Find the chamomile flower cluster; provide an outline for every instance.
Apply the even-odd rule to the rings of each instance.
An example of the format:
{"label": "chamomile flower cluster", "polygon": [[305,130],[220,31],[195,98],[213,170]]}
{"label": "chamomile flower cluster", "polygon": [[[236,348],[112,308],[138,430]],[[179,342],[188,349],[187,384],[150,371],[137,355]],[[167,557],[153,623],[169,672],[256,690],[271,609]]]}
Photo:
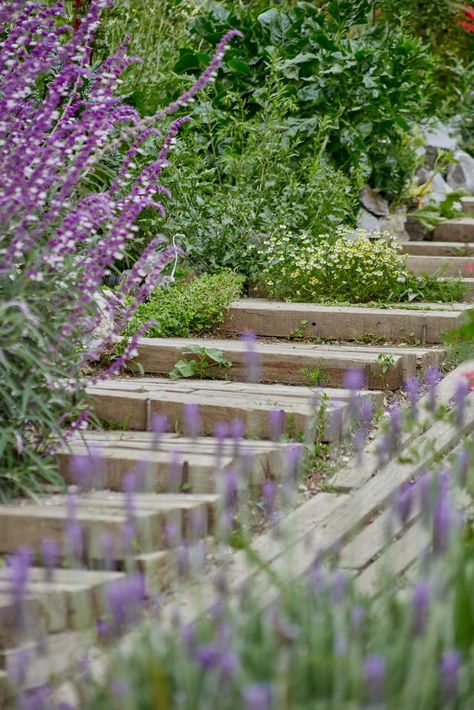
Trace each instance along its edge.
{"label": "chamomile flower cluster", "polygon": [[280,225],[278,231],[261,244],[259,254],[265,264],[263,278],[266,289],[273,296],[295,301],[334,300],[357,303],[386,299],[410,277],[406,265],[406,257],[401,254],[401,248],[390,234],[382,233],[374,239],[364,230],[352,231],[341,227],[332,235],[313,236],[307,233],[292,234],[284,225]]}

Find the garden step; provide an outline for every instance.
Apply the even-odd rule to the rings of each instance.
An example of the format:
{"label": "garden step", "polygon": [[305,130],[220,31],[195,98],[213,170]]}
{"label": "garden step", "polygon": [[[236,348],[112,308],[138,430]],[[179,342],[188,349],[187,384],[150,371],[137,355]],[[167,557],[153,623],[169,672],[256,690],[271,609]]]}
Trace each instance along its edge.
{"label": "garden step", "polygon": [[474,217],[467,218],[446,220],[440,223],[435,229],[433,235],[433,239],[436,241],[449,242],[465,242],[467,243],[474,242]]}
{"label": "garden step", "polygon": [[[34,618],[34,626],[37,631],[37,620],[40,615],[44,615],[47,620],[47,632],[56,633],[70,629],[77,629],[94,625],[97,619],[107,613],[104,594],[106,585],[125,577],[124,573],[78,569],[53,569],[50,577],[46,578],[45,569],[38,567],[29,568],[27,588],[28,592],[39,608]],[[11,587],[7,568],[0,568],[0,599],[9,593]],[[0,634],[5,631],[4,618],[0,622]]]}
{"label": "garden step", "polygon": [[461,198],[461,202],[463,211],[467,214],[473,214],[474,216],[474,196],[466,196]]}
{"label": "garden step", "polygon": [[418,275],[423,273],[434,274],[440,272],[442,276],[447,277],[461,278],[466,277],[474,266],[473,257],[465,257],[453,256],[449,257],[443,256],[408,256],[407,261],[407,267],[414,273]]}
{"label": "garden step", "polygon": [[[173,382],[169,380],[167,389],[155,385],[143,384],[141,379],[121,379],[117,378],[88,388],[87,392],[93,397],[95,413],[104,421],[123,428],[150,431],[153,416],[159,413],[167,415],[173,430],[184,431],[184,406],[188,404],[199,405],[202,434],[213,435],[217,424],[239,418],[246,422],[245,435],[251,437],[271,438],[270,412],[276,409],[285,411],[284,426],[288,434],[306,433],[309,437],[320,408],[318,395],[308,387],[304,397],[284,392],[280,395],[279,386],[267,387],[265,391],[252,393],[229,393],[224,386],[222,390],[214,388],[208,391],[204,388],[196,392],[190,392],[180,387],[177,392],[173,390]],[[327,422],[323,432],[314,432],[322,435],[324,441],[339,440],[347,430],[347,399],[328,399],[326,410]]]}
{"label": "garden step", "polygon": [[[0,505],[0,553],[12,553],[22,546],[27,545],[36,553],[40,552],[42,540],[48,538],[56,540],[62,550],[66,549],[68,510],[64,496],[51,496],[37,503]],[[208,502],[189,494],[141,494],[135,504],[134,520],[138,552],[152,552],[163,548],[167,545],[165,527],[172,523],[178,532],[185,536],[189,534],[190,513],[197,509],[207,513],[210,505],[218,501],[214,495]],[[117,545],[114,555],[117,561],[124,561],[128,555],[123,533],[128,519],[124,504],[124,495],[107,492],[81,495],[75,518],[82,528],[84,541],[84,558],[99,561],[104,558],[103,535],[108,534],[114,537]]]}
{"label": "garden step", "polygon": [[409,254],[415,256],[439,256],[464,257],[474,254],[474,243],[430,241],[413,241],[406,242],[401,245],[405,254]]}
{"label": "garden step", "polygon": [[[364,372],[368,389],[398,389],[402,384],[404,377],[404,358],[410,358],[401,351],[386,367],[382,367],[377,354],[355,347],[306,344],[281,343],[266,343],[258,342],[254,348],[254,353],[261,366],[261,381],[266,382],[278,382],[284,384],[306,384],[309,376],[320,381],[315,384],[341,385],[347,368],[359,368]],[[232,361],[232,367],[212,372],[223,379],[245,380],[247,373],[248,352],[246,344],[237,340],[202,339],[198,341],[184,338],[140,338],[137,345],[138,355],[130,364],[131,369],[141,368],[144,372],[163,375],[169,373],[180,359],[191,360],[197,356],[183,354],[192,344],[218,349]]]}
{"label": "garden step", "polygon": [[[193,439],[167,435],[160,437],[158,449],[155,444],[153,434],[149,432],[117,431],[99,432],[88,431],[77,436],[68,443],[68,448],[59,453],[60,471],[67,481],[72,481],[69,469],[71,455],[86,455],[91,451],[101,456],[99,480],[99,485],[114,490],[122,490],[124,476],[133,469],[142,468],[140,472],[144,485],[157,492],[168,492],[171,486],[178,485],[194,493],[211,493],[217,491],[222,471],[240,467],[244,456],[246,479],[254,485],[261,485],[267,477],[280,477],[283,472],[283,456],[288,445],[279,442],[241,440],[236,444],[231,438],[219,443],[214,439],[202,437]],[[171,466],[173,467],[173,482],[170,478]]]}
{"label": "garden step", "polygon": [[320,337],[327,340],[333,339],[351,341],[370,335],[376,338],[384,338],[388,341],[401,341],[412,338],[428,343],[441,343],[445,332],[459,325],[463,316],[461,311],[439,310],[430,309],[412,310],[397,308],[377,308],[324,306],[309,304],[279,302],[250,298],[235,302],[231,305],[221,331],[225,333],[240,333],[249,330],[260,336],[277,337],[289,337],[298,332],[303,333],[305,338]]}
{"label": "garden step", "polygon": [[[331,485],[341,491],[346,491],[356,488],[363,487],[366,483],[383,469],[377,454],[377,449],[380,443],[378,437],[364,448],[362,464],[358,459],[354,458],[331,478]],[[436,401],[438,406],[449,406],[458,385],[464,374],[471,371],[474,365],[471,361],[459,366],[444,377],[436,387]],[[432,416],[430,412],[423,411],[428,401],[426,394],[417,404],[422,413],[421,420],[428,427],[432,422]],[[417,436],[416,432],[411,434],[405,434],[400,443],[400,451],[411,445]]]}

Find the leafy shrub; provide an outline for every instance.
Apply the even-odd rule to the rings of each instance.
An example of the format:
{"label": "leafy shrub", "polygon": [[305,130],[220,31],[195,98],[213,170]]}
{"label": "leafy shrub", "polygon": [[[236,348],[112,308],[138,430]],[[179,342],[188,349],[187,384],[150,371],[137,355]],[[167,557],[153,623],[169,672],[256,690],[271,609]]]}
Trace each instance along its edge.
{"label": "leafy shrub", "polygon": [[433,300],[452,300],[453,288],[463,291],[456,280],[444,282],[434,278],[416,277],[406,268],[406,257],[401,254],[401,248],[390,234],[382,234],[380,238],[370,238],[363,229],[352,233],[346,229],[339,229],[332,235],[324,235],[316,239],[305,233],[294,235],[283,227],[279,234],[266,240],[258,251],[261,262],[261,281],[271,296],[292,301],[336,301],[356,303],[379,301],[413,300],[430,295]]}
{"label": "leafy shrub", "polygon": [[184,281],[166,288],[158,287],[149,294],[147,301],[138,306],[124,334],[131,335],[139,332],[146,323],[155,321],[155,325],[150,325],[143,333],[149,337],[164,337],[168,336],[186,337],[192,335],[199,335],[215,331],[224,320],[225,310],[239,296],[242,286],[242,278],[230,271],[225,271],[213,275],[204,274],[188,282]]}
{"label": "leafy shrub", "polygon": [[206,133],[193,127],[183,135],[177,148],[176,165],[167,172],[165,184],[173,191],[173,212],[163,229],[164,234],[176,236],[195,269],[216,271],[226,266],[251,277],[256,265],[249,245],[273,233],[282,221],[294,230],[307,229],[313,235],[324,233],[329,225],[352,224],[358,211],[357,191],[346,175],[330,166],[324,156],[324,130],[310,141],[313,153],[302,160],[299,155],[300,137],[287,137],[280,113],[286,101],[277,82],[267,87],[264,109],[256,116],[247,120],[240,110],[231,123],[222,123],[221,111],[204,102],[197,111],[199,118],[196,122],[206,127]]}
{"label": "leafy shrub", "polygon": [[[365,179],[379,189],[398,194],[414,165],[413,152],[406,142],[405,135],[411,124],[435,112],[438,90],[431,80],[436,64],[432,54],[418,39],[407,36],[387,24],[371,25],[369,18],[373,4],[370,0],[353,3],[337,0],[320,6],[310,2],[285,3],[262,12],[259,3],[208,3],[206,12],[192,19],[191,29],[199,40],[209,46],[227,26],[238,26],[244,34],[243,44],[230,52],[216,86],[213,105],[225,112],[222,120],[230,121],[235,107],[231,97],[238,95],[244,99],[246,117],[258,114],[261,109],[265,83],[274,75],[285,88],[285,96],[293,101],[292,111],[281,114],[287,134],[308,138],[317,132],[322,121],[326,121],[327,141],[326,150],[336,166],[350,173],[356,166],[363,169]],[[181,57],[180,66],[193,73],[205,59],[200,43],[198,52],[191,49]],[[303,143],[299,152],[305,154]]]}
{"label": "leafy shrub", "polygon": [[[136,111],[115,97],[114,91],[124,68],[130,63],[123,46],[99,68],[88,63],[104,0],[94,0],[73,33],[64,24],[62,3],[49,7],[36,3],[15,2],[1,7],[0,70],[0,205],[2,232],[0,239],[0,289],[2,300],[0,319],[0,495],[38,490],[44,481],[57,481],[49,454],[62,439],[66,425],[81,426],[86,416],[81,398],[85,381],[82,368],[98,355],[113,335],[109,332],[93,344],[92,337],[102,317],[97,295],[104,279],[121,259],[136,230],[135,221],[144,208],[164,209],[159,199],[165,190],[159,185],[160,174],[166,165],[178,131],[187,118],[178,118],[161,133],[154,127],[158,121],[166,126],[166,117],[186,105],[218,69],[229,34],[218,47],[212,64],[185,96],[145,122]],[[115,299],[108,299],[103,309],[121,331],[137,304],[158,281],[164,265],[174,252],[155,237],[139,257]],[[138,165],[136,161],[147,141],[160,135],[159,149]],[[97,180],[109,158],[116,164],[116,171],[97,187]],[[154,255],[155,260],[146,286],[141,286],[143,265]],[[111,368],[115,373],[134,347],[133,341]],[[138,287],[133,303],[126,308],[122,300]]]}

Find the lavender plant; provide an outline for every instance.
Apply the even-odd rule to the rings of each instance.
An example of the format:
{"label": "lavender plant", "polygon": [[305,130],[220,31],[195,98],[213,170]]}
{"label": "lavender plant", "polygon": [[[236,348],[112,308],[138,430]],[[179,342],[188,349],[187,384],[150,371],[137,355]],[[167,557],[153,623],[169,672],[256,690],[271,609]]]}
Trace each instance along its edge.
{"label": "lavender plant", "polygon": [[[0,229],[0,496],[38,491],[45,482],[57,482],[50,455],[67,426],[80,427],[88,419],[84,401],[84,368],[94,361],[126,324],[136,308],[159,281],[164,267],[176,250],[156,236],[139,257],[114,297],[100,296],[101,284],[124,254],[137,229],[135,222],[144,208],[165,212],[162,199],[170,193],[159,184],[181,126],[190,119],[184,115],[170,122],[169,117],[192,102],[197,92],[214,79],[229,41],[240,33],[231,29],[218,44],[212,62],[193,85],[172,104],[145,119],[115,95],[122,71],[134,61],[127,54],[126,42],[98,68],[90,64],[92,45],[102,9],[111,4],[108,0],[94,0],[73,29],[64,24],[64,8],[60,1],[48,6],[26,0],[14,0],[0,8],[0,24],[5,30],[0,43]],[[134,350],[134,338],[121,356],[100,378],[117,371]],[[133,292],[132,305],[125,300]]]}

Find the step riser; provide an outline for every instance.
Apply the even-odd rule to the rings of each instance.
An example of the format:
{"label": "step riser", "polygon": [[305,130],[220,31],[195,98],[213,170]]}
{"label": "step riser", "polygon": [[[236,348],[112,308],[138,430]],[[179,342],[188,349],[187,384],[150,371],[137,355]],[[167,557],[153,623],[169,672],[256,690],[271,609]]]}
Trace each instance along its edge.
{"label": "step riser", "polygon": [[[144,395],[132,396],[130,392],[124,395],[101,392],[93,394],[95,413],[104,421],[122,426],[127,429],[149,431],[151,419],[156,413],[166,414],[174,431],[183,432],[183,404],[152,397],[148,400]],[[247,422],[246,435],[251,437],[268,439],[271,435],[268,420],[268,410],[250,410],[244,407],[214,403],[199,405],[203,429],[202,434],[212,435],[217,424],[238,418],[242,418]],[[325,430],[323,440],[328,441],[340,440],[345,431],[345,423],[343,415],[343,405],[330,409],[331,423]],[[314,419],[311,415],[290,411],[286,417],[287,434],[300,434],[306,432]],[[193,401],[192,397],[188,397],[189,404]],[[133,407],[133,418],[129,413]]]}
{"label": "step riser", "polygon": [[474,262],[472,257],[453,257],[431,256],[409,256],[407,259],[407,265],[410,270],[418,275],[423,273],[434,274],[439,272],[442,276],[447,277],[460,278],[469,277],[470,274],[469,269],[474,266]]}
{"label": "step riser", "polygon": [[[368,389],[398,389],[402,384],[404,379],[402,357],[396,358],[394,364],[389,367],[387,372],[383,373],[376,361],[376,356],[356,356],[353,352],[338,356],[325,356],[319,353],[316,345],[313,351],[295,352],[284,356],[280,353],[260,350],[261,382],[276,382],[284,384],[307,384],[308,376],[302,371],[314,369],[320,370],[325,381],[320,383],[329,386],[342,386],[345,372],[350,368],[359,368],[364,372]],[[160,343],[158,338],[153,345],[152,339],[142,339],[138,346],[139,356],[129,365],[132,372],[134,364],[138,365],[137,372],[141,367],[145,373],[164,375],[169,373],[179,359],[192,359],[192,356],[184,356],[183,351],[187,348]],[[247,374],[245,353],[226,349],[225,341],[222,341],[222,348],[224,355],[232,360],[234,366],[214,374],[226,379],[245,381]]]}
{"label": "step riser", "polygon": [[463,316],[459,313],[441,312],[429,313],[398,309],[396,313],[389,310],[378,309],[375,313],[368,309],[358,309],[352,312],[342,308],[324,311],[310,305],[296,304],[285,304],[283,309],[265,300],[260,304],[253,303],[231,307],[220,331],[226,334],[240,333],[249,330],[260,336],[269,337],[289,337],[302,328],[301,322],[306,321],[303,331],[305,338],[319,337],[329,340],[355,341],[368,333],[388,341],[401,342],[413,339],[430,344],[442,343],[444,334],[449,330],[460,325]]}
{"label": "step riser", "polygon": [[466,218],[468,219],[456,220],[448,220],[438,225],[435,229],[433,235],[433,239],[437,241],[448,242],[474,242],[474,218]]}
{"label": "step riser", "polygon": [[462,198],[461,199],[462,208],[464,212],[465,213],[469,215],[474,215],[474,197],[470,196],[467,196]]}
{"label": "step riser", "polygon": [[402,244],[404,254],[415,256],[428,257],[432,256],[443,257],[464,257],[474,255],[474,243],[465,243],[465,244],[453,242],[418,242],[413,241]]}

